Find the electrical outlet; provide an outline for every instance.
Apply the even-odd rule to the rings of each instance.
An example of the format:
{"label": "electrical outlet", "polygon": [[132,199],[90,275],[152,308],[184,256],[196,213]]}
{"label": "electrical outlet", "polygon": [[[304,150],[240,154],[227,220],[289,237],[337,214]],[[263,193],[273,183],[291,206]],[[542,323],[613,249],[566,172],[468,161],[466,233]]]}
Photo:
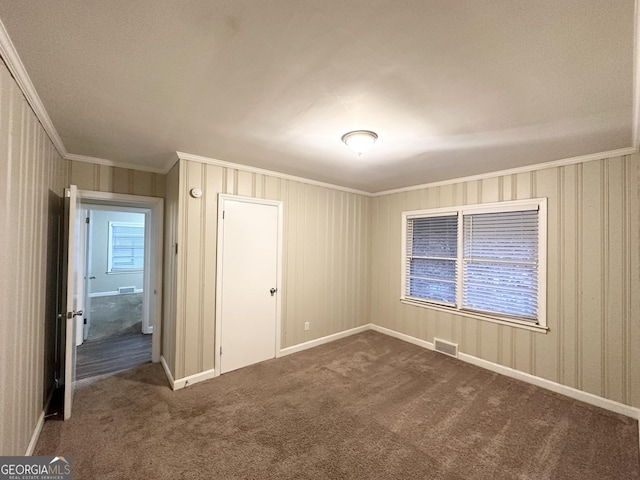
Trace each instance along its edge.
{"label": "electrical outlet", "polygon": [[304,326],[304,330],[307,331],[309,330],[310,326],[310,322],[305,322]]}

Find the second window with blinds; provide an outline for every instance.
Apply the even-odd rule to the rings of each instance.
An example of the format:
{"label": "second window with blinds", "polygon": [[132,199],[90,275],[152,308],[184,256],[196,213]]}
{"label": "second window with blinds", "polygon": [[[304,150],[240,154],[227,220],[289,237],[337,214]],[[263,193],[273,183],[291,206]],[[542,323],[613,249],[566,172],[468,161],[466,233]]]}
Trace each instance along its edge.
{"label": "second window with blinds", "polygon": [[462,315],[546,331],[546,199],[528,200],[402,212],[403,239],[401,300],[405,303],[456,312]]}
{"label": "second window with blinds", "polygon": [[144,265],[144,223],[114,222],[110,221],[108,225],[109,231],[108,240],[107,264],[108,268],[107,273],[127,273],[143,271]]}

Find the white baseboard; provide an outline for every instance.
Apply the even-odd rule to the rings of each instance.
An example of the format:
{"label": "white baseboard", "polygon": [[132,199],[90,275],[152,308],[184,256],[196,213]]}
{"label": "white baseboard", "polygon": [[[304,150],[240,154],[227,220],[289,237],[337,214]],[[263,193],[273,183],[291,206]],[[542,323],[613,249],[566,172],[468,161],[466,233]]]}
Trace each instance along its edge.
{"label": "white baseboard", "polygon": [[161,366],[162,364],[163,369],[173,391],[174,390],[175,390],[174,386],[175,382],[172,374],[169,368],[163,355],[161,355],[160,360]]}
{"label": "white baseboard", "polygon": [[45,415],[49,408],[55,389],[56,388],[52,388],[45,403],[43,410],[40,415],[25,454],[25,456],[32,456],[34,450],[44,425]]}
{"label": "white baseboard", "polygon": [[549,390],[586,403],[595,406],[623,415],[640,420],[640,409],[592,394],[539,377],[485,360],[463,353],[459,353],[458,358],[463,361],[489,370]]}
{"label": "white baseboard", "polygon": [[187,386],[190,386],[196,383],[204,381],[215,377],[216,375],[215,369],[211,369],[203,372],[178,379],[174,381],[172,386],[173,390],[181,389]]}
{"label": "white baseboard", "polygon": [[125,293],[121,293],[116,290],[117,291],[92,292],[94,293],[89,294],[90,299],[91,298],[103,297],[112,296],[125,295],[142,293],[145,291],[142,289],[135,289],[134,292]]}
{"label": "white baseboard", "polygon": [[[630,406],[564,385],[539,377],[507,367],[463,353],[459,353],[457,359],[489,370],[534,385],[601,408],[639,420],[640,420],[640,409]],[[430,350],[435,350],[432,343],[386,328],[371,324],[370,328],[375,331],[382,333]]]}
{"label": "white baseboard", "polygon": [[41,413],[38,420],[37,424],[33,433],[25,454],[25,456],[32,456],[36,445],[43,427],[45,418],[45,413],[47,406],[45,408]]}
{"label": "white baseboard", "polygon": [[434,350],[434,344],[409,335],[405,334],[383,327],[374,324],[370,324],[370,328],[375,331],[404,341],[424,348],[430,350]]}
{"label": "white baseboard", "polygon": [[368,324],[340,332],[316,339],[279,350],[277,357],[285,356],[334,341],[343,338],[372,329],[371,326],[372,325]]}

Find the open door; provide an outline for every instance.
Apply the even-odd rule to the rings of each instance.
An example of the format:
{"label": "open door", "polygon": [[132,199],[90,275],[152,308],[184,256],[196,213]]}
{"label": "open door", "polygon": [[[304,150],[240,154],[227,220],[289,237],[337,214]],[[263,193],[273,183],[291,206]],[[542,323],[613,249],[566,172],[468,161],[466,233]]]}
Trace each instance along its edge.
{"label": "open door", "polygon": [[66,298],[66,311],[62,316],[62,345],[64,353],[62,356],[63,360],[64,398],[64,421],[70,418],[74,392],[76,357],[77,318],[82,319],[82,297],[79,293],[79,286],[82,280],[82,273],[79,269],[83,263],[79,259],[81,253],[80,249],[81,225],[79,213],[79,203],[76,185],[71,185],[65,192],[65,210],[64,214],[65,230],[65,245],[63,249],[66,257],[63,263],[63,298]]}

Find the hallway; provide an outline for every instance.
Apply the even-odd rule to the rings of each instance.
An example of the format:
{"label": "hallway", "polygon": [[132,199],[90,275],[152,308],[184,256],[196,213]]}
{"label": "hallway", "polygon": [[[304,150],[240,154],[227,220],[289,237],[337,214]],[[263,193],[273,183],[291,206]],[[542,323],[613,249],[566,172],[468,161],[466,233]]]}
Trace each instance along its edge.
{"label": "hallway", "polygon": [[76,380],[78,380],[129,369],[151,361],[151,349],[152,335],[146,335],[138,333],[130,333],[92,341],[87,341],[77,348]]}

